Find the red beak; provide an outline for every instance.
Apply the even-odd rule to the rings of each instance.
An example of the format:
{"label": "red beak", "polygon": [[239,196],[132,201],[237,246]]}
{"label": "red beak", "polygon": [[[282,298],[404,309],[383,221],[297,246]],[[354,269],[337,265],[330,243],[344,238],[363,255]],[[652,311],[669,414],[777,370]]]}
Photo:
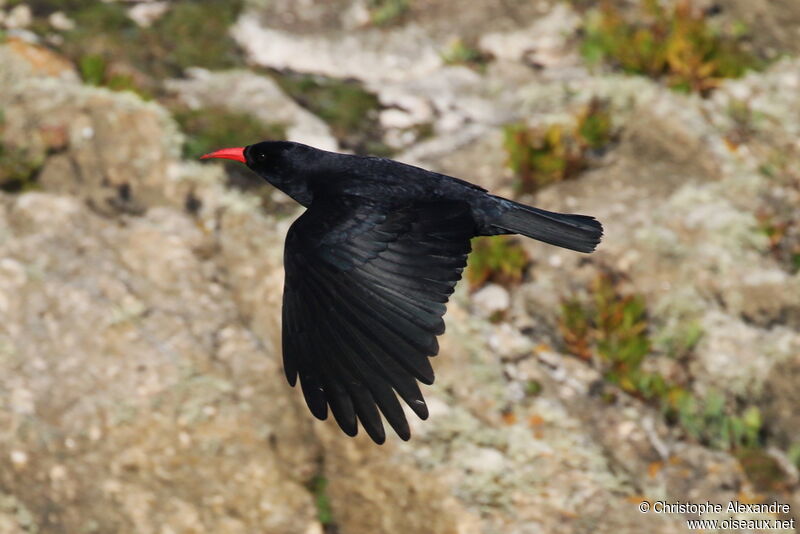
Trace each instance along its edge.
{"label": "red beak", "polygon": [[241,162],[246,164],[246,160],[244,156],[244,147],[237,147],[235,148],[227,148],[221,149],[204,155],[199,159],[208,159],[212,158],[229,159]]}

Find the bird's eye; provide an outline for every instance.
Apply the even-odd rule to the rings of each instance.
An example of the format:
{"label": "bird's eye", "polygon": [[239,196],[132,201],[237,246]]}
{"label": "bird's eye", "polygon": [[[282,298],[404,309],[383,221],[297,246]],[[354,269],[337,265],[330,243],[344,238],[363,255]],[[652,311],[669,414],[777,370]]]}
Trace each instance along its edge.
{"label": "bird's eye", "polygon": [[254,159],[258,162],[263,162],[267,160],[267,153],[262,150],[257,150],[254,155]]}

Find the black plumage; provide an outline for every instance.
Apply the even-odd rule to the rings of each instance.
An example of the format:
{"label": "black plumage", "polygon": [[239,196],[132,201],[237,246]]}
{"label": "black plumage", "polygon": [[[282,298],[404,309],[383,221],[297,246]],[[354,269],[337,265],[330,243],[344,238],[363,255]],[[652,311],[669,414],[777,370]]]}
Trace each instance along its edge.
{"label": "black plumage", "polygon": [[381,414],[402,439],[410,439],[409,427],[397,395],[422,419],[429,413],[417,382],[431,384],[435,377],[428,358],[438,353],[437,335],[443,334],[445,306],[466,265],[471,237],[517,233],[559,246],[590,253],[600,241],[603,227],[593,217],[549,212],[498,197],[468,182],[383,158],[364,157],[328,152],[292,142],[263,142],[243,148],[225,149],[203,156],[232,159],[246,163],[258,175],[308,208],[292,225],[287,235],[284,256],[286,279],[283,300],[283,362],[287,379],[293,387],[299,379],[306,403],[314,416],[326,420],[329,409],[345,434],[356,435],[359,421],[373,441],[381,443],[386,439]]}

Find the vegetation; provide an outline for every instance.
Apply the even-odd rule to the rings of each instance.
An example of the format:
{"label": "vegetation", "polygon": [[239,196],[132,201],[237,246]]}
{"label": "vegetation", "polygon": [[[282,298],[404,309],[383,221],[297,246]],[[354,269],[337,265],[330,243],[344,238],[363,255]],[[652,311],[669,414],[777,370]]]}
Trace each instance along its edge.
{"label": "vegetation", "polygon": [[399,23],[410,9],[410,0],[368,0],[367,4],[369,9],[371,22],[378,26],[387,26]]}
{"label": "vegetation", "polygon": [[321,475],[317,475],[312,478],[308,485],[309,490],[313,494],[317,511],[317,517],[327,533],[334,524],[332,511],[329,498],[327,494],[328,479]]}
{"label": "vegetation", "polygon": [[602,152],[614,139],[614,132],[608,103],[594,98],[578,115],[574,125],[553,124],[544,128],[530,127],[523,123],[508,124],[504,129],[504,146],[507,156],[507,164],[516,177],[515,187],[518,193],[532,193],[548,185],[575,177],[588,166],[591,154]]}
{"label": "vegetation", "polygon": [[442,60],[449,65],[463,65],[481,71],[485,70],[486,66],[491,59],[490,55],[482,51],[474,45],[465,41],[460,38],[455,38],[449,45],[447,49],[442,52]]}
{"label": "vegetation", "polygon": [[0,177],[0,190],[7,192],[24,192],[35,188],[35,177],[44,162],[31,157],[28,151],[16,147],[12,145],[0,142]]}
{"label": "vegetation", "polygon": [[28,151],[11,144],[3,142],[5,118],[2,110],[0,110],[0,190],[7,192],[23,192],[34,188],[36,175],[43,163],[40,158],[33,157]]}
{"label": "vegetation", "polygon": [[[643,365],[653,346],[645,301],[642,296],[621,291],[619,280],[609,273],[600,273],[589,287],[589,296],[582,298],[574,297],[563,302],[559,324],[567,350],[580,358],[597,362],[603,370],[605,379],[630,394],[659,406],[668,420],[680,425],[685,432],[701,443],[721,449],[755,448],[761,444],[762,419],[757,406],[746,406],[739,410],[727,405],[722,395],[712,392],[700,399],[682,384],[673,383],[656,372],[646,371]],[[702,333],[695,331],[683,347],[688,350],[697,343]]]}
{"label": "vegetation", "polygon": [[115,91],[130,91],[135,93],[145,100],[149,100],[153,97],[151,91],[142,87],[137,84],[132,75],[119,73],[114,73],[110,68],[103,56],[91,54],[82,57],[79,61],[78,68],[84,82],[90,85],[103,86]]}
{"label": "vegetation", "polygon": [[739,26],[727,32],[718,31],[708,23],[704,12],[695,8],[690,0],[680,0],[667,7],[657,0],[643,0],[638,12],[634,12],[631,18],[607,1],[590,19],[585,29],[585,38],[582,48],[583,54],[590,63],[603,62],[628,73],[643,75],[662,80],[670,87],[680,90],[706,93],[718,86],[722,78],[740,78],[747,70],[761,68],[764,63],[743,46],[743,28]]}
{"label": "vegetation", "polygon": [[113,89],[134,90],[144,95],[156,88],[155,80],[181,75],[184,69],[191,66],[220,69],[242,65],[239,49],[228,33],[228,28],[235,20],[241,8],[241,1],[203,0],[196,1],[180,0],[172,3],[164,15],[147,28],[140,27],[129,18],[123,4],[91,1],[66,0],[59,2],[33,2],[33,12],[41,20],[54,11],[63,11],[76,22],[75,28],[63,33],[64,42],[60,50],[76,62],[88,83],[108,86]]}
{"label": "vegetation", "polygon": [[744,448],[736,452],[737,458],[745,473],[757,491],[763,493],[784,492],[788,490],[792,485],[781,465],[776,459],[761,448],[753,447],[748,448]]}
{"label": "vegetation", "polygon": [[318,116],[328,123],[333,133],[344,147],[361,154],[391,155],[391,151],[381,140],[380,125],[378,121],[378,113],[381,107],[377,96],[363,88],[361,84],[355,81],[330,78],[322,76],[284,72],[272,72],[273,76],[283,90],[302,106]]}
{"label": "vegetation", "polygon": [[228,146],[244,146],[252,143],[254,139],[267,139],[280,140],[286,138],[285,126],[279,123],[265,124],[250,114],[230,111],[223,108],[205,108],[198,110],[193,110],[185,108],[174,109],[173,115],[186,135],[184,147],[184,157],[191,159],[195,159],[204,154],[216,149]]}
{"label": "vegetation", "polygon": [[508,236],[495,236],[491,237],[479,237],[472,240],[472,252],[468,260],[466,275],[472,289],[476,289],[490,281],[508,286],[520,283],[526,269],[530,262],[529,257],[520,244],[515,239]]}
{"label": "vegetation", "polygon": [[800,223],[795,217],[792,208],[787,214],[770,213],[765,210],[758,214],[759,229],[766,235],[770,254],[792,273],[800,272]]}

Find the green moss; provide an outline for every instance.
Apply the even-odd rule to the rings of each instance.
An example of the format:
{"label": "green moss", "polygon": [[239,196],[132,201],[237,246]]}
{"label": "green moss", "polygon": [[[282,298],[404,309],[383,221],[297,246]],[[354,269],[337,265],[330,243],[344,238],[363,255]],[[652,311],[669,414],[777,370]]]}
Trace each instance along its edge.
{"label": "green moss", "polygon": [[530,380],[526,382],[525,389],[525,394],[529,396],[534,397],[540,395],[543,390],[543,387],[540,381],[534,380]]}
{"label": "green moss", "polygon": [[262,140],[266,139],[279,140],[286,138],[285,125],[277,123],[265,124],[254,118],[251,114],[234,112],[221,108],[205,108],[197,110],[191,110],[184,108],[179,108],[173,111],[173,115],[186,136],[184,147],[184,157],[194,159],[213,150],[230,146],[245,146],[251,144],[256,140]]}
{"label": "green moss", "polygon": [[575,132],[580,144],[591,150],[602,150],[606,147],[613,141],[614,133],[610,109],[608,103],[594,97],[578,116]]}
{"label": "green moss", "polygon": [[152,93],[148,90],[138,85],[132,76],[128,74],[114,73],[110,70],[106,60],[100,55],[91,54],[80,58],[78,65],[79,71],[84,82],[90,85],[103,86],[115,91],[129,91],[137,94],[144,99],[148,100],[152,98]]}
{"label": "green moss", "polygon": [[508,236],[496,236],[492,237],[479,237],[472,240],[472,251],[469,257],[466,272],[466,276],[472,288],[476,289],[490,281],[508,286],[520,283],[524,273],[530,262],[529,257],[517,240]]}
{"label": "green moss", "polygon": [[274,71],[270,73],[284,91],[302,106],[321,118],[329,125],[334,135],[344,147],[360,154],[370,154],[388,157],[393,152],[380,140],[382,136],[378,116],[381,106],[377,96],[363,88],[361,84],[353,80],[345,80],[313,75]]}
{"label": "green moss", "polygon": [[317,512],[317,517],[321,524],[326,527],[333,524],[333,516],[329,498],[327,492],[328,481],[323,475],[317,475],[310,480],[308,487],[313,494]]}
{"label": "green moss", "polygon": [[597,352],[610,366],[608,376],[623,385],[624,389],[638,389],[636,384],[627,384],[634,378],[633,373],[637,371],[650,350],[650,340],[647,332],[648,324],[644,299],[641,295],[626,295],[619,292],[610,276],[602,275],[596,278],[593,290],[596,334],[595,339]]}
{"label": "green moss", "polygon": [[242,6],[241,1],[214,0],[196,1],[198,0],[174,2],[164,17],[158,19],[146,36],[146,41],[152,42],[154,50],[163,52],[162,60],[166,66],[177,73],[190,66],[198,66],[213,70],[230,68],[242,65],[240,53],[233,39],[229,34],[229,29],[238,16]]}
{"label": "green moss", "polygon": [[491,59],[491,56],[483,52],[473,44],[465,41],[458,37],[450,43],[447,49],[442,52],[441,56],[446,65],[463,65],[480,71],[484,71],[486,66]]}
{"label": "green moss", "polygon": [[736,452],[737,459],[738,459],[749,480],[753,483],[757,491],[764,493],[779,492],[785,491],[789,488],[790,484],[787,476],[776,459],[760,448],[744,448]]}
{"label": "green moss", "polygon": [[[76,62],[89,83],[119,87],[152,90],[156,88],[158,80],[168,77],[180,76],[187,67],[195,66],[213,69],[222,69],[242,65],[241,53],[229,34],[229,28],[235,21],[241,9],[242,1],[202,0],[181,0],[171,3],[166,13],[149,28],[140,28],[128,17],[125,6],[120,3],[65,1],[60,9],[76,22],[75,29],[63,33],[64,41],[62,51]],[[55,10],[39,5],[34,12],[43,16]],[[121,77],[120,72],[126,73],[127,78]]]}
{"label": "green moss", "polygon": [[43,163],[41,159],[32,156],[27,150],[12,145],[0,143],[0,190],[12,193],[25,192],[36,188],[36,182],[35,178]]}
{"label": "green moss", "polygon": [[789,448],[786,454],[790,462],[796,467],[800,469],[800,443],[793,443]]}
{"label": "green moss", "polygon": [[504,146],[507,156],[507,165],[514,173],[516,179],[515,188],[518,193],[532,193],[546,186],[575,177],[588,166],[591,153],[604,150],[613,140],[614,132],[609,108],[606,103],[594,98],[578,115],[573,125],[553,124],[544,128],[532,128],[523,123],[515,123],[504,126]]}
{"label": "green moss", "polygon": [[378,26],[387,26],[399,23],[410,9],[410,0],[368,0],[367,4],[369,9],[371,22]]}
{"label": "green moss", "polygon": [[721,79],[741,77],[747,70],[763,68],[763,62],[742,47],[742,27],[736,27],[726,33],[715,29],[708,24],[702,11],[695,8],[689,0],[679,0],[670,7],[665,7],[656,0],[645,0],[634,13],[621,11],[608,2],[590,17],[585,29],[585,37],[582,47],[583,56],[591,63],[603,62],[626,72],[662,79],[674,89],[705,93],[716,87]]}
{"label": "green moss", "polygon": [[4,130],[5,118],[4,113],[0,109],[0,190],[13,193],[27,191],[36,188],[35,177],[44,163],[41,157],[32,154],[24,148],[2,141]]}
{"label": "green moss", "polygon": [[795,216],[791,205],[773,206],[767,205],[757,216],[759,225],[758,229],[768,238],[768,249],[771,255],[791,273],[800,272],[800,223]]}
{"label": "green moss", "polygon": [[86,8],[98,3],[97,0],[6,0],[6,7],[9,8],[22,4],[27,5],[31,10],[35,16],[43,17],[48,16],[55,11],[72,12]]}
{"label": "green moss", "polygon": [[674,395],[674,409],[669,413],[689,435],[706,445],[719,449],[728,450],[742,447],[753,448],[761,446],[761,433],[763,425],[760,412],[756,406],[749,406],[737,413],[727,404],[724,396],[714,390],[701,399],[684,390]]}
{"label": "green moss", "polygon": [[591,310],[587,307],[577,297],[563,301],[559,321],[559,328],[568,352],[584,360],[589,361],[592,357],[592,351],[590,345],[590,338],[592,327]]}
{"label": "green moss", "polygon": [[704,330],[701,324],[695,319],[682,319],[666,331],[661,331],[654,341],[654,345],[660,350],[664,352],[671,357],[678,359],[682,359],[688,357],[693,351],[704,335]]}

